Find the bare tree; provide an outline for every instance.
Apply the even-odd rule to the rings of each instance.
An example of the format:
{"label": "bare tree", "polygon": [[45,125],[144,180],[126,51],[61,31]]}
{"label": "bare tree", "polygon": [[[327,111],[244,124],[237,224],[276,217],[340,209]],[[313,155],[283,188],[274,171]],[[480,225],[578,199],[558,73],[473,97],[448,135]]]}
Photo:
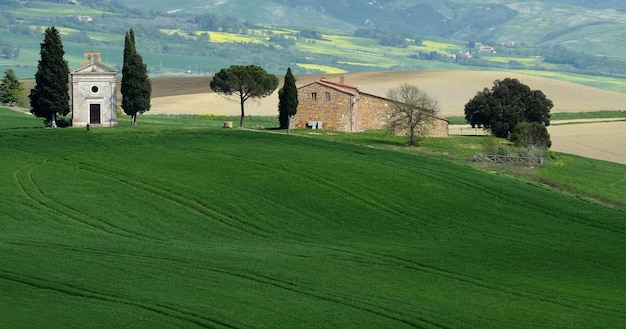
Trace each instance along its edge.
{"label": "bare tree", "polygon": [[416,86],[404,83],[397,88],[389,90],[388,97],[393,102],[388,123],[390,127],[393,131],[401,131],[406,133],[409,139],[409,145],[415,145],[420,137],[424,136],[427,130],[428,123],[432,122],[439,111],[438,101]]}

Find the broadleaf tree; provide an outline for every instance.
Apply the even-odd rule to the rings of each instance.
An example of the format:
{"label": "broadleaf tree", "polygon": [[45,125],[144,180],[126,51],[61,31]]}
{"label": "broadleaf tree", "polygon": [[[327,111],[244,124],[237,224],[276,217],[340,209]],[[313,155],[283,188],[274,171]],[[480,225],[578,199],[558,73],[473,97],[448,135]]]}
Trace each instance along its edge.
{"label": "broadleaf tree", "polygon": [[57,127],[56,120],[59,115],[64,116],[68,114],[70,110],[69,103],[69,69],[67,61],[64,60],[65,53],[60,35],[57,29],[53,26],[46,29],[44,33],[44,41],[40,44],[41,48],[40,53],[41,58],[38,64],[38,69],[35,75],[35,85],[29,95],[31,109],[31,113],[37,117],[45,118],[45,124],[53,127]]}
{"label": "broadleaf tree", "polygon": [[465,105],[465,119],[473,127],[483,128],[487,130],[491,130],[492,134],[497,137],[510,137],[515,128],[518,123],[523,122],[531,123],[534,122],[547,126],[550,124],[550,111],[553,106],[553,102],[546,97],[540,90],[531,90],[530,87],[522,83],[518,79],[507,78],[503,80],[496,80],[491,90],[485,88],[482,92],[478,92],[476,96]]}
{"label": "broadleaf tree", "polygon": [[137,126],[137,115],[150,110],[151,106],[150,100],[152,89],[151,83],[147,71],[147,65],[144,64],[142,56],[137,52],[135,44],[135,37],[132,27],[126,34],[125,38],[124,55],[124,61],[122,71],[121,87],[122,99],[122,107],[125,113],[131,116],[131,126]]}
{"label": "broadleaf tree", "polygon": [[392,101],[389,122],[389,127],[395,131],[400,131],[406,133],[408,137],[408,145],[414,145],[417,143],[419,138],[423,137],[427,131],[427,124],[433,120],[439,111],[438,101],[424,91],[413,85],[405,83],[394,89],[389,90],[387,97]]}
{"label": "broadleaf tree", "polygon": [[3,78],[0,84],[0,103],[2,104],[13,105],[19,102],[23,95],[24,89],[22,84],[17,77],[13,69],[7,69]]}
{"label": "broadleaf tree", "polygon": [[298,98],[298,93],[296,85],[296,80],[292,73],[291,69],[289,67],[284,78],[284,82],[283,86],[279,91],[279,102],[278,106],[279,116],[279,125],[281,129],[286,129],[290,130],[290,125],[291,117],[297,113],[297,108],[299,103]]}
{"label": "broadleaf tree", "polygon": [[210,88],[215,92],[227,95],[237,95],[239,100],[241,115],[239,128],[243,128],[245,119],[245,102],[252,98],[262,98],[270,95],[275,91],[278,86],[279,82],[276,76],[268,73],[260,66],[252,65],[243,66],[239,65],[233,65],[228,68],[222,69],[215,75],[210,83]]}

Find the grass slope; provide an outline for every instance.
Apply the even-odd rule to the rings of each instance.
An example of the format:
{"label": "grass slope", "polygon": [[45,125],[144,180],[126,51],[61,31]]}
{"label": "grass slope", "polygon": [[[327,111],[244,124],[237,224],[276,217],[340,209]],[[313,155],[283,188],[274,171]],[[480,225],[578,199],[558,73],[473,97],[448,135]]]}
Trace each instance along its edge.
{"label": "grass slope", "polygon": [[33,129],[41,121],[2,110],[0,124],[0,219],[0,315],[5,328],[131,327],[226,328],[275,327],[364,328],[419,328],[623,327],[626,323],[626,292],[621,288],[626,267],[624,212],[518,179],[483,171],[435,156],[410,154],[305,137],[195,126],[150,125],[109,129]]}

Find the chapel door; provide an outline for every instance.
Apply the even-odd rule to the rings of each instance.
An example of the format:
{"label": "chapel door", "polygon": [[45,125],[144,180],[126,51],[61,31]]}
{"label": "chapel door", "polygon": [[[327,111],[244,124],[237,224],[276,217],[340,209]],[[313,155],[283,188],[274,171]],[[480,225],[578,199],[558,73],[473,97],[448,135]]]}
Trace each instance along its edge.
{"label": "chapel door", "polygon": [[90,121],[89,119],[90,124],[101,124],[101,108],[100,104],[90,104]]}

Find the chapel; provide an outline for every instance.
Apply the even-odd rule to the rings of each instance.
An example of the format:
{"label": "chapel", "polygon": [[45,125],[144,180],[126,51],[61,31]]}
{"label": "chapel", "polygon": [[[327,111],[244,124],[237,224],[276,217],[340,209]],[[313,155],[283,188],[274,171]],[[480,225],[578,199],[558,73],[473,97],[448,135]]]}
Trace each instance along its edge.
{"label": "chapel", "polygon": [[117,110],[117,78],[118,71],[101,63],[102,60],[101,53],[96,51],[89,51],[84,53],[84,65],[70,72],[71,76],[71,94],[72,126],[77,127],[96,126],[109,127],[118,125]]}

